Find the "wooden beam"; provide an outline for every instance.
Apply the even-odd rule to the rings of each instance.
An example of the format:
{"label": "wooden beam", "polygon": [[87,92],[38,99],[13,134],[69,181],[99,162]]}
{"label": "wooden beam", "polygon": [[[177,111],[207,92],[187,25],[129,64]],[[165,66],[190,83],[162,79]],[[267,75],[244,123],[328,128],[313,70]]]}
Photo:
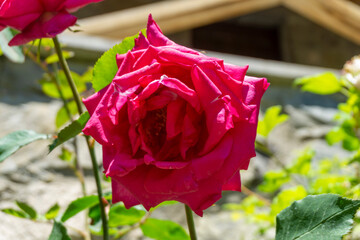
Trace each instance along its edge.
{"label": "wooden beam", "polygon": [[360,6],[352,2],[343,0],[283,0],[283,5],[297,13],[334,32],[340,35],[357,44],[360,44]]}
{"label": "wooden beam", "polygon": [[120,39],[130,35],[136,34],[141,29],[146,27],[147,16],[150,12],[161,28],[164,33],[173,33],[202,26],[224,20],[277,6],[281,0],[173,0],[171,1],[165,1],[124,10],[79,20],[78,22],[81,28],[86,34],[102,36],[102,37]]}

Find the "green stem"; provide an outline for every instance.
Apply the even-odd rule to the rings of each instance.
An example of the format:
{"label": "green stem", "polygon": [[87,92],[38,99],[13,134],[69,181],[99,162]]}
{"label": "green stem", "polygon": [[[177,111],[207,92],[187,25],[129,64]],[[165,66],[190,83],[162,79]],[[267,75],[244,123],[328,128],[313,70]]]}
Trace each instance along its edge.
{"label": "green stem", "polygon": [[185,208],[187,223],[191,240],[197,240],[196,232],[195,227],[192,211],[189,206],[185,204]]}
{"label": "green stem", "polygon": [[72,78],[70,70],[66,61],[62,53],[61,47],[57,37],[56,35],[53,39],[54,44],[57,55],[58,55],[60,64],[64,72],[69,85],[73,94],[78,110],[79,114],[81,115],[83,112],[80,95],[79,94],[76,87],[74,80]]}
{"label": "green stem", "polygon": [[[86,136],[86,140],[90,155],[91,158],[93,171],[96,183],[101,213],[103,232],[103,240],[109,240],[108,225],[107,217],[105,211],[105,206],[103,202],[103,195],[102,191],[99,171],[99,167],[97,162],[93,144],[92,145],[90,141],[90,137]],[[54,37],[53,40],[55,47],[56,52],[59,58],[60,64],[64,72],[69,85],[72,91],[78,110],[79,114],[83,113],[81,102],[81,99],[71,75],[68,65],[62,53],[61,47],[57,37]]]}

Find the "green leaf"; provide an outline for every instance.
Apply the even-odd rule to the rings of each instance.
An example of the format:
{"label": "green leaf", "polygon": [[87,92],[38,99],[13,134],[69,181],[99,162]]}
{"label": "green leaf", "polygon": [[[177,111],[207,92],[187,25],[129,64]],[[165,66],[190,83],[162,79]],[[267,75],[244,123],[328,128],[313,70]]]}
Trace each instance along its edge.
{"label": "green leaf", "polygon": [[28,215],[30,219],[36,219],[37,217],[37,213],[35,209],[34,209],[30,206],[24,202],[16,201],[17,206],[22,210]]}
{"label": "green leaf", "polygon": [[140,221],[142,218],[146,213],[145,211],[139,210],[133,207],[134,208],[126,209],[125,207],[122,203],[118,203],[113,205],[110,209],[109,216],[109,225],[110,227],[114,227],[128,225],[132,225]]}
{"label": "green leaf", "polygon": [[[61,107],[57,113],[56,117],[55,122],[56,127],[59,128],[69,121],[70,121],[70,118],[64,106],[62,107]],[[67,104],[67,105],[71,115],[76,115],[78,112],[77,106],[75,101],[72,101]]]}
{"label": "green leaf", "polygon": [[8,208],[0,210],[5,213],[16,217],[23,218],[29,218],[28,214],[25,213],[25,212],[10,208]]}
{"label": "green leaf", "polygon": [[49,150],[50,152],[58,146],[71,139],[75,137],[82,132],[82,130],[85,126],[90,117],[89,113],[85,111],[79,118],[63,129],[59,132],[57,139],[50,145],[49,146]]}
{"label": "green leaf", "polygon": [[305,77],[296,79],[295,81],[295,85],[299,85],[301,86],[301,90],[310,92],[312,93],[325,95],[329,94],[333,94],[341,90],[341,83],[340,81],[334,73],[328,72],[323,73],[318,75]]}
{"label": "green leaf", "polygon": [[[59,62],[59,59],[57,54],[55,53],[51,55],[46,58],[45,61],[47,64],[51,64],[54,63]],[[74,52],[68,51],[62,51],[64,58],[67,59],[74,57]]]}
{"label": "green leaf", "polygon": [[48,239],[49,240],[71,240],[70,236],[67,233],[67,231],[65,227],[62,223],[55,221],[54,222],[54,223],[52,231]]}
{"label": "green leaf", "polygon": [[343,198],[337,195],[329,194],[325,194],[323,195],[309,196],[299,201],[294,202],[291,206],[281,211],[276,220],[276,240],[290,240],[294,239],[303,240],[340,240],[342,236],[349,232],[352,227],[353,218],[357,210],[360,206],[360,200],[354,200]]}
{"label": "green leaf", "polygon": [[282,123],[288,119],[288,115],[284,114],[280,114],[281,110],[282,110],[281,106],[273,106],[269,108],[268,108],[265,114],[263,119],[259,121],[258,126],[257,133],[265,137],[267,137],[270,132],[278,125]]}
{"label": "green leaf", "polygon": [[51,219],[55,219],[53,218],[57,217],[58,214],[60,209],[60,207],[57,203],[55,204],[51,207],[50,208],[46,213],[45,216],[46,219],[50,220]]}
{"label": "green leaf", "polygon": [[153,239],[158,240],[188,240],[190,239],[185,230],[178,224],[171,221],[166,220],[162,220],[150,218],[148,219],[147,219],[145,223],[141,225],[141,229],[144,235]]}
{"label": "green leaf", "polygon": [[[50,75],[46,74],[44,74],[43,78],[39,81],[42,87],[42,91],[48,96],[54,98],[61,98],[57,87]],[[58,72],[56,76],[58,79],[62,93],[65,99],[71,99],[73,98],[73,94],[71,88],[68,83],[65,73],[62,70]],[[71,75],[74,81],[76,87],[79,93],[84,92],[86,89],[86,85],[84,81],[83,83],[81,76],[75,72],[71,72]]]}
{"label": "green leaf", "polygon": [[9,41],[14,37],[14,35],[10,29],[11,28],[6,28],[1,31],[0,32],[0,48],[1,48],[4,55],[10,60],[16,63],[24,63],[25,59],[25,57],[23,53],[21,48],[19,46],[15,46],[11,47],[8,45]]}
{"label": "green leaf", "polygon": [[22,147],[28,144],[37,140],[46,139],[48,138],[48,135],[44,134],[40,134],[33,131],[25,130],[21,131],[17,131],[9,134],[2,138],[0,138],[0,163],[8,157],[14,153]]}
{"label": "green leaf", "polygon": [[96,63],[94,67],[92,84],[95,91],[99,91],[111,83],[118,70],[116,59],[116,54],[123,54],[132,49],[135,45],[134,39],[138,37],[138,33],[134,36],[125,38],[122,42],[114,46],[103,54]]}
{"label": "green leaf", "polygon": [[67,209],[65,211],[61,218],[61,221],[64,222],[68,220],[70,218],[74,216],[80,212],[88,208],[90,208],[94,206],[99,203],[98,198],[98,196],[94,195],[90,195],[92,196],[87,196],[74,200],[76,201],[71,202]]}
{"label": "green leaf", "polygon": [[178,201],[165,201],[156,206],[150,209],[150,211],[153,211],[163,206],[173,205],[179,203]]}

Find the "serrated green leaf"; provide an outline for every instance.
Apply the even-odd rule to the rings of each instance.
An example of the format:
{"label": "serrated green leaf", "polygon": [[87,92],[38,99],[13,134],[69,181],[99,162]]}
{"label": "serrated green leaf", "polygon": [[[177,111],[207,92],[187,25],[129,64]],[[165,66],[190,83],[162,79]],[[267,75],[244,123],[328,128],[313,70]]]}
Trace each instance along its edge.
{"label": "serrated green leaf", "polygon": [[37,218],[37,214],[36,210],[26,203],[25,202],[17,201],[16,202],[17,206],[22,210],[28,215],[30,219],[35,219]]}
{"label": "serrated green leaf", "polygon": [[[48,74],[44,74],[44,77],[39,81],[42,87],[42,91],[48,96],[54,98],[61,98],[61,97],[55,83],[51,80],[51,78]],[[71,88],[68,83],[65,73],[62,70],[57,73],[56,77],[58,78],[64,99],[71,99],[73,98],[73,94]],[[81,80],[81,76],[75,72],[71,72],[71,75],[74,81],[76,87],[79,93],[84,92],[86,89],[86,84]]]}
{"label": "serrated green leaf", "polygon": [[24,63],[25,59],[25,57],[23,53],[21,48],[19,46],[15,46],[11,47],[8,45],[9,41],[14,37],[14,35],[10,29],[11,28],[6,28],[1,31],[0,32],[0,48],[1,48],[4,55],[10,60],[16,63]]}
{"label": "serrated green leaf", "polygon": [[116,62],[116,54],[123,54],[132,49],[135,45],[134,39],[138,37],[138,34],[134,35],[135,36],[125,38],[122,42],[114,46],[103,54],[96,63],[94,67],[92,84],[95,91],[99,91],[111,83],[118,70]]}
{"label": "serrated green leaf", "polygon": [[265,114],[263,119],[259,121],[258,126],[257,133],[265,137],[267,137],[270,132],[278,125],[284,122],[288,119],[288,115],[284,114],[280,114],[281,110],[282,110],[281,106],[273,106],[269,108],[268,108]]}
{"label": "serrated green leaf", "polygon": [[142,218],[146,213],[145,211],[139,210],[135,208],[126,209],[124,205],[122,203],[118,203],[111,206],[109,214],[109,226],[111,227],[115,227],[128,225],[132,225],[140,221]]}
{"label": "serrated green leaf", "polygon": [[48,239],[49,240],[71,240],[70,236],[67,233],[67,231],[64,225],[60,222],[54,221],[54,223],[52,231]]}
{"label": "serrated green leaf", "polygon": [[10,208],[8,208],[0,210],[5,213],[16,217],[23,218],[30,218],[25,212],[18,210]]}
{"label": "serrated green leaf", "polygon": [[[59,128],[69,121],[70,121],[70,118],[67,111],[66,110],[64,105],[63,107],[61,107],[57,113],[56,117],[55,122],[56,127]],[[67,105],[71,115],[73,116],[77,114],[78,112],[77,106],[75,101],[69,101]]]}
{"label": "serrated green leaf", "polygon": [[17,131],[9,134],[2,138],[0,138],[0,163],[8,157],[14,153],[22,147],[32,142],[43,139],[47,139],[48,135],[44,134],[40,134],[33,131],[25,130],[21,131]]}
{"label": "serrated green leaf", "polygon": [[76,201],[71,202],[67,209],[65,211],[61,218],[61,221],[64,222],[68,220],[70,218],[74,216],[80,212],[88,208],[90,208],[94,206],[99,203],[98,196],[92,195],[91,196],[87,196],[74,200]]}
{"label": "serrated green leaf", "polygon": [[[51,64],[54,63],[59,62],[59,59],[57,54],[55,53],[51,55],[46,58],[45,61],[47,64]],[[68,51],[62,51],[64,58],[67,59],[74,57],[74,52]]]}
{"label": "serrated green leaf", "polygon": [[334,73],[328,72],[324,72],[326,73],[318,74],[318,75],[299,78],[295,80],[295,85],[297,85],[301,86],[301,90],[306,91],[317,94],[325,95],[329,94],[333,94],[340,91],[342,86],[340,81]]}
{"label": "serrated green leaf", "polygon": [[291,206],[285,209],[278,214],[276,221],[276,240],[291,240],[295,239],[300,240],[340,240],[342,236],[349,232],[352,227],[353,218],[357,210],[360,206],[360,200],[354,200],[343,198],[337,195],[329,194],[322,195],[309,196],[299,201],[294,202]]}
{"label": "serrated green leaf", "polygon": [[141,229],[144,235],[153,239],[158,240],[188,240],[190,239],[185,230],[178,224],[171,221],[166,220],[162,220],[150,218],[148,219],[147,219],[145,223],[141,225]]}
{"label": "serrated green leaf", "polygon": [[75,137],[82,132],[82,130],[85,126],[90,117],[89,113],[85,111],[79,118],[63,129],[59,132],[57,139],[50,145],[49,146],[49,150],[50,152],[58,146],[71,139]]}
{"label": "serrated green leaf", "polygon": [[50,220],[56,218],[59,212],[60,208],[60,207],[57,203],[55,204],[49,208],[50,209],[46,212],[45,217],[46,219]]}

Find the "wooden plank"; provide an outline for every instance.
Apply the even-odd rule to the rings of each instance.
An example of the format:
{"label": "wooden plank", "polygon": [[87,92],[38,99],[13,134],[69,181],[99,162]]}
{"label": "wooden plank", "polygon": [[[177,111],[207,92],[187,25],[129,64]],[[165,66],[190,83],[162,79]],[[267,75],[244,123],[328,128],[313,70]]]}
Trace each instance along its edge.
{"label": "wooden plank", "polygon": [[338,34],[343,36],[349,40],[357,44],[360,44],[360,7],[356,4],[348,1],[340,0],[301,0],[303,1],[295,0],[283,0],[283,4],[290,9],[305,17],[326,28]]}
{"label": "wooden plank", "polygon": [[209,24],[265,9],[273,7],[279,4],[281,0],[174,0],[155,3],[133,8],[79,20],[78,22],[81,28],[86,34],[102,36],[103,37],[121,39],[127,36],[134,34],[146,26],[147,17],[150,12],[161,27],[164,33],[173,33]]}

